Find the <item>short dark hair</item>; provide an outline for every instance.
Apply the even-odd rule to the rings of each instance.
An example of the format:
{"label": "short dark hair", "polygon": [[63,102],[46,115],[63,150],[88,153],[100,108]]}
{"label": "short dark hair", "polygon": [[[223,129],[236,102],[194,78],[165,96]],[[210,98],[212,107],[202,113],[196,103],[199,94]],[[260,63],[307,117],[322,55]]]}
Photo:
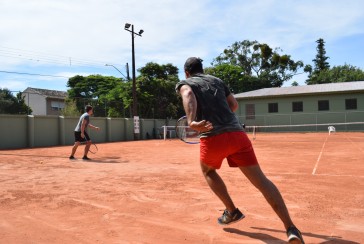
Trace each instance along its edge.
{"label": "short dark hair", "polygon": [[86,105],[85,107],[85,111],[88,112],[94,108],[90,105]]}
{"label": "short dark hair", "polygon": [[203,60],[201,58],[197,57],[191,57],[187,59],[184,65],[184,70],[189,72],[191,74],[199,73],[203,73],[203,66],[202,64]]}

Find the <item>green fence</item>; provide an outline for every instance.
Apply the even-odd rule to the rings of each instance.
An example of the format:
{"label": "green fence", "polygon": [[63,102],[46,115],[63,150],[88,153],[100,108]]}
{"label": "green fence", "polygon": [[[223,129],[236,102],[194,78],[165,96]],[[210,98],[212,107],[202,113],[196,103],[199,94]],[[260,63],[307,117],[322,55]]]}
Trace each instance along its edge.
{"label": "green fence", "polygon": [[[78,117],[48,116],[18,115],[0,115],[0,149],[30,148],[35,147],[42,147],[66,145],[72,145],[74,142],[74,130],[79,119]],[[130,141],[134,140],[134,123],[133,119],[127,118],[113,118],[91,117],[91,123],[101,128],[99,132],[88,128],[88,132],[92,140],[98,143],[124,141]],[[162,139],[164,136],[160,134],[164,125],[174,125],[175,120],[153,119],[140,119],[140,129],[139,140],[156,139]]]}

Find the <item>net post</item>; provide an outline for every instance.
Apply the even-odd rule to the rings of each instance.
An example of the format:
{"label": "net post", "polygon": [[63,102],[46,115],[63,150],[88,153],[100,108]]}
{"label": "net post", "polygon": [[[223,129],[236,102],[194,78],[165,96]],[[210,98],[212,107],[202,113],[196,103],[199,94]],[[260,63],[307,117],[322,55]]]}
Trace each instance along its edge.
{"label": "net post", "polygon": [[163,126],[163,134],[164,140],[166,140],[167,132],[167,126]]}

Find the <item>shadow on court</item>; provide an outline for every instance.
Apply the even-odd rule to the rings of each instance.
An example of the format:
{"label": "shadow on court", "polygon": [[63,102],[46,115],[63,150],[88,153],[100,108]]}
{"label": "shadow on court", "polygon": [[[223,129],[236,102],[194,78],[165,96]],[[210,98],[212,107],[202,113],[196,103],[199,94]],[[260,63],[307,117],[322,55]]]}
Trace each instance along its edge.
{"label": "shadow on court", "polygon": [[[77,158],[73,160],[68,160],[71,162],[80,162],[99,163],[129,163],[129,160],[120,160],[119,161],[120,157],[104,157],[100,158],[91,158],[91,160],[87,161],[86,160],[82,160],[82,158]],[[0,153],[0,155],[8,156],[27,157],[47,158],[64,158],[69,159],[69,157],[67,156],[62,157],[55,155],[51,155],[31,154],[20,154],[4,153]]]}
{"label": "shadow on court", "polygon": [[[302,232],[303,238],[308,237],[316,238],[319,239],[323,239],[324,241],[318,243],[323,244],[333,243],[342,244],[359,244],[359,242],[356,242],[342,239],[342,237],[338,236],[330,236],[322,235],[306,232]],[[267,231],[274,232],[278,232],[285,233],[284,231],[267,228],[251,227],[253,229]],[[237,231],[239,231],[238,229]],[[237,234],[239,234],[238,232]]]}
{"label": "shadow on court", "polygon": [[20,154],[4,153],[0,153],[0,155],[12,156],[25,157],[36,157],[53,158],[68,158],[68,156],[66,157],[62,157],[55,155],[50,155],[34,154]]}
{"label": "shadow on court", "polygon": [[268,234],[263,233],[251,232],[244,231],[233,228],[224,228],[224,231],[231,233],[237,234],[238,235],[245,236],[262,241],[266,243],[286,243],[286,241],[279,239]]}
{"label": "shadow on court", "polygon": [[80,159],[77,161],[81,161],[87,163],[106,163],[104,164],[113,163],[129,163],[129,160],[117,160],[120,158],[106,158],[102,157],[104,158],[91,158],[91,160],[84,160]]}

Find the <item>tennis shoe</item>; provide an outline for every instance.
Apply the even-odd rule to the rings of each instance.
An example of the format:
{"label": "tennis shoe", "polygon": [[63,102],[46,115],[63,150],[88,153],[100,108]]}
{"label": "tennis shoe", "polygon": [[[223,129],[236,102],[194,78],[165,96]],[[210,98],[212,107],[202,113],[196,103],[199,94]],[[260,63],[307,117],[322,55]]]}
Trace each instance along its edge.
{"label": "tennis shoe", "polygon": [[223,225],[228,225],[239,221],[245,217],[243,213],[237,208],[231,213],[226,209],[221,217],[218,218],[218,224]]}
{"label": "tennis shoe", "polygon": [[92,160],[86,156],[82,156],[84,157],[81,159],[86,160]]}
{"label": "tennis shoe", "polygon": [[74,160],[77,159],[73,156],[70,156],[69,158],[70,160]]}
{"label": "tennis shoe", "polygon": [[[302,236],[300,231],[294,226],[292,226],[288,228],[287,231],[288,242],[291,243],[299,243],[303,244],[305,243]],[[300,242],[297,242],[298,241]]]}

